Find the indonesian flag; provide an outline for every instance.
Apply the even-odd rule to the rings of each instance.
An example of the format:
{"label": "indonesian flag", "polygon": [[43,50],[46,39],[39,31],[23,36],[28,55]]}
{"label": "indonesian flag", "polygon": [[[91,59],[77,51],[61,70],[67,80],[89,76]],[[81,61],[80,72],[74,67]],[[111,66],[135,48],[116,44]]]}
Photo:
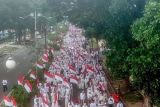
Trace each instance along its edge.
{"label": "indonesian flag", "polygon": [[32,90],[32,86],[28,80],[27,79],[24,85],[24,87],[29,94]]}
{"label": "indonesian flag", "polygon": [[69,88],[70,88],[70,86],[68,81],[65,77],[63,80],[63,85]]}
{"label": "indonesian flag", "polygon": [[54,77],[55,76],[51,73],[47,71],[45,71],[44,73],[44,77],[48,80],[46,81],[52,81]]}
{"label": "indonesian flag", "polygon": [[12,97],[11,98],[12,107],[17,107],[17,103],[15,99]]}
{"label": "indonesian flag", "polygon": [[17,79],[18,85],[19,85],[23,86],[23,82],[25,77],[24,75],[19,75],[18,80]]}
{"label": "indonesian flag", "polygon": [[73,65],[68,64],[68,67],[71,73],[76,73],[76,71],[75,67],[71,66]]}
{"label": "indonesian flag", "polygon": [[5,106],[12,106],[12,102],[10,98],[8,96],[4,96],[3,98]]}
{"label": "indonesian flag", "polygon": [[63,75],[56,73],[55,74],[55,78],[60,81],[63,81]]}
{"label": "indonesian flag", "polygon": [[82,55],[78,55],[78,60],[83,61],[83,59]]}
{"label": "indonesian flag", "polygon": [[70,78],[70,82],[73,83],[78,84],[78,80],[79,81],[77,77],[75,76],[71,76]]}
{"label": "indonesian flag", "polygon": [[54,96],[54,102],[52,103],[52,107],[59,107],[58,102],[58,98],[59,100],[58,96],[59,98],[58,91]]}
{"label": "indonesian flag", "polygon": [[49,60],[48,55],[49,54],[45,53],[42,58],[43,63],[44,62],[48,62]]}
{"label": "indonesian flag", "polygon": [[101,89],[104,91],[106,90],[106,87],[104,82],[100,82],[99,84]]}
{"label": "indonesian flag", "polygon": [[42,101],[43,103],[43,107],[49,107],[49,98],[47,94],[41,94]]}
{"label": "indonesian flag", "polygon": [[30,76],[31,78],[36,79],[36,72],[35,71],[31,71]]}
{"label": "indonesian flag", "polygon": [[41,69],[45,68],[44,67],[44,65],[40,63],[36,63],[36,66]]}
{"label": "indonesian flag", "polygon": [[94,73],[94,68],[91,66],[87,65],[86,68],[87,72],[90,73]]}

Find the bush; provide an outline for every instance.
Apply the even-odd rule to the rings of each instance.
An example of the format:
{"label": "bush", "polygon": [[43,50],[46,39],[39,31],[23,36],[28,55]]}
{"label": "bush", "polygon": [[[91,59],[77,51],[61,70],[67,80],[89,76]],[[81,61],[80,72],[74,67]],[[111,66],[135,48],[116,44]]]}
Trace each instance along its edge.
{"label": "bush", "polygon": [[25,87],[23,87],[19,85],[15,85],[13,88],[13,90],[11,94],[11,97],[12,95],[15,99],[18,105],[18,107],[27,107],[27,103],[29,102],[30,97],[29,93],[26,92],[24,88]]}
{"label": "bush", "polygon": [[159,96],[155,97],[152,97],[151,99],[151,103],[157,107],[160,107],[160,98],[157,97]]}

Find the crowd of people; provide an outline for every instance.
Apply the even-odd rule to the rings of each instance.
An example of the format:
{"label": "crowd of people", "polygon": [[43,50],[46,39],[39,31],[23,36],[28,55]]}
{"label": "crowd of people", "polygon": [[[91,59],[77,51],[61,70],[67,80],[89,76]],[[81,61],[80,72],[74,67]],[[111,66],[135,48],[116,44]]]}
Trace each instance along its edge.
{"label": "crowd of people", "polygon": [[[55,55],[49,70],[50,71],[45,71],[44,74],[45,79],[45,83],[39,83],[38,86],[39,92],[40,94],[35,96],[34,99],[34,107],[123,107],[123,105],[120,100],[116,101],[112,95],[108,96],[106,92],[107,90],[107,82],[103,71],[102,66],[99,62],[98,51],[90,51],[84,48],[84,45],[86,41],[84,36],[82,34],[82,30],[70,24],[69,29],[69,30],[66,35],[63,39],[63,44],[60,50],[60,52],[56,57]],[[44,54],[47,56],[49,52],[48,52]]]}

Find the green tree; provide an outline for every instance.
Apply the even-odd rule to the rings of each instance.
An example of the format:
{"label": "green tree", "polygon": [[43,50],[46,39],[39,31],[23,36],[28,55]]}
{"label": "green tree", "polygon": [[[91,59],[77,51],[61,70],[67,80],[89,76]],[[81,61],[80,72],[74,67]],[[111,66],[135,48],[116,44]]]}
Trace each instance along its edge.
{"label": "green tree", "polygon": [[143,5],[141,5],[140,6],[139,1],[132,3],[134,2],[130,2],[127,0],[112,0],[109,9],[109,16],[106,23],[107,29],[105,33],[105,37],[108,42],[107,42],[111,51],[107,52],[107,64],[110,69],[111,69],[112,75],[113,73],[116,78],[124,78],[129,76],[129,66],[126,60],[129,53],[128,52],[128,48],[133,48],[135,43],[130,32],[130,26],[137,17],[141,16],[141,12],[145,3],[145,0],[143,0]]}
{"label": "green tree", "polygon": [[[160,77],[159,79],[160,71],[159,73],[160,67],[159,69],[160,59],[159,57],[160,53],[160,44],[159,46],[160,40],[160,2],[155,0],[151,0],[146,4],[145,9],[143,16],[139,19],[132,25],[132,29],[133,39],[137,41],[138,43],[138,45],[134,48],[130,50],[130,54],[128,57],[128,63],[130,63],[130,72],[133,78],[133,83],[134,83],[136,88],[140,90],[144,90],[146,94],[150,96],[154,99],[154,98],[159,99],[160,91],[159,93],[160,85]],[[155,103],[155,100],[153,100],[153,103]]]}

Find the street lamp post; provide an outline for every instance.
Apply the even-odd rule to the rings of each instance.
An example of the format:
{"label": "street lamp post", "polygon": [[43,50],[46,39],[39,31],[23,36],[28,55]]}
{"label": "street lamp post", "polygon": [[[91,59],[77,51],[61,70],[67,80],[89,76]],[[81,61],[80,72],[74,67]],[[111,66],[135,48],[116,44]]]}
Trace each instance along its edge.
{"label": "street lamp post", "polygon": [[11,70],[15,68],[16,67],[16,63],[13,59],[12,57],[9,57],[6,62],[6,68],[9,70]]}
{"label": "street lamp post", "polygon": [[47,37],[46,39],[47,33],[47,24],[45,27],[45,33],[44,31],[45,35],[44,33],[45,39],[45,50],[47,47]]}
{"label": "street lamp post", "polygon": [[34,31],[35,35],[35,45],[37,49],[36,35],[37,31],[37,13],[35,9],[34,16],[35,28],[35,33]]}
{"label": "street lamp post", "polygon": [[[47,19],[53,18],[51,17],[50,17],[46,18],[48,17],[41,15],[43,14],[37,13],[37,12],[36,8],[33,14],[32,12],[31,14],[24,17],[20,17],[18,18],[24,19],[29,16],[34,17],[34,31],[35,41],[36,55],[36,62],[38,59],[38,46],[37,41],[38,43],[37,38],[37,18],[39,17],[43,17]],[[45,28],[45,36],[44,34],[45,38],[45,48],[47,48],[47,41],[46,34],[47,36],[46,32],[47,34],[47,26],[45,26],[44,30]],[[37,72],[37,68],[36,66],[36,70]]]}

